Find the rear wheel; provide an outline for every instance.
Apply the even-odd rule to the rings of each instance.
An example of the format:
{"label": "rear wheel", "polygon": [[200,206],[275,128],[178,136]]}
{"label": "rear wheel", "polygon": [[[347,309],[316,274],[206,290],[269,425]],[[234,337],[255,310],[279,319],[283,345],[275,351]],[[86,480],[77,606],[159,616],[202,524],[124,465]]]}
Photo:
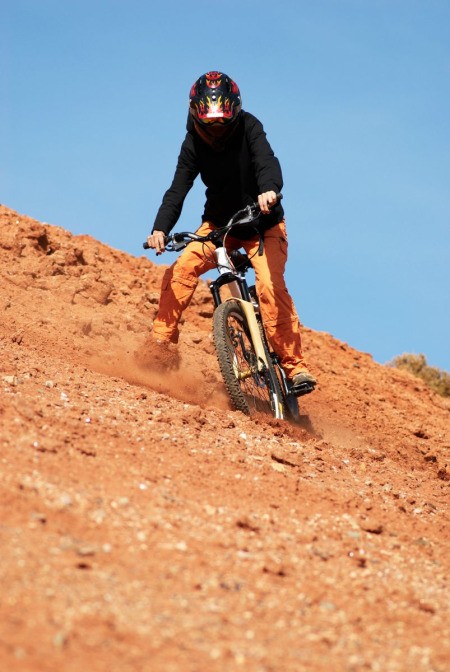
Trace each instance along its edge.
{"label": "rear wheel", "polygon": [[257,411],[270,413],[277,418],[283,418],[283,406],[281,392],[269,355],[266,349],[266,358],[268,366],[259,361],[253,343],[245,314],[239,302],[231,300],[220,304],[214,314],[213,326],[216,351],[221,371],[227,390],[235,408],[249,415]]}
{"label": "rear wheel", "polygon": [[300,423],[300,412],[298,400],[294,395],[290,394],[284,397],[284,402],[288,417],[295,423]]}

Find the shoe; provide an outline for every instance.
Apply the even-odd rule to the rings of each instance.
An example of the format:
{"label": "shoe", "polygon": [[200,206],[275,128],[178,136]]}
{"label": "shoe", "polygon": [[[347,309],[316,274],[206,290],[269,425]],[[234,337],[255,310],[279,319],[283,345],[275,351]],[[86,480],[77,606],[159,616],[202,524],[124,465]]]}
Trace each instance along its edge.
{"label": "shoe", "polygon": [[151,336],[146,339],[144,344],[135,355],[140,365],[161,372],[178,369],[180,365],[180,357],[178,349],[176,345],[170,342],[154,338]]}
{"label": "shoe", "polygon": [[307,394],[313,391],[317,382],[315,378],[306,369],[296,374],[291,381],[291,394],[297,397]]}
{"label": "shoe", "polygon": [[175,345],[170,342],[158,340],[155,340],[152,348],[150,352],[150,356],[153,368],[160,370],[175,370],[179,368],[180,360],[178,349]]}
{"label": "shoe", "polygon": [[309,385],[315,386],[317,384],[317,380],[306,370],[301,371],[295,375],[292,380],[292,384],[294,388],[303,385],[305,382]]}

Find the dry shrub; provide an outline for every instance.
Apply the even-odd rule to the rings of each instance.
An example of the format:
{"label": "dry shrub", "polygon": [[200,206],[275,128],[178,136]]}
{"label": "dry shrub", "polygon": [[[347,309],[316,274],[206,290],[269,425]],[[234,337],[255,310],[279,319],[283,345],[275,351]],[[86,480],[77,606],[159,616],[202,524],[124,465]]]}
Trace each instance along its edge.
{"label": "dry shrub", "polygon": [[394,358],[389,364],[399,369],[405,370],[422,379],[426,384],[440,395],[446,397],[450,397],[450,374],[445,371],[435,367],[428,366],[425,355],[421,354],[411,354],[405,353]]}

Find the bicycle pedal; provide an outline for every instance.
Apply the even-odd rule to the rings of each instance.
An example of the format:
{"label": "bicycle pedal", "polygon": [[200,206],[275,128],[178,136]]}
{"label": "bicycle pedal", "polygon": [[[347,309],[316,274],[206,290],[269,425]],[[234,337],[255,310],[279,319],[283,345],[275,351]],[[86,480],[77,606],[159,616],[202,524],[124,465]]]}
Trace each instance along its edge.
{"label": "bicycle pedal", "polygon": [[304,382],[294,386],[292,386],[290,392],[293,395],[297,397],[310,393],[315,389],[315,385],[308,382]]}

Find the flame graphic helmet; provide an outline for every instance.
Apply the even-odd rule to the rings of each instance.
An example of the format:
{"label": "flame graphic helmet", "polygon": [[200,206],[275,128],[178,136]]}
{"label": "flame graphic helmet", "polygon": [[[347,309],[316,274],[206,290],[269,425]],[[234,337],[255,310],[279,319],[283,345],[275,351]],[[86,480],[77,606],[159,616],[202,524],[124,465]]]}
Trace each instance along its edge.
{"label": "flame graphic helmet", "polygon": [[213,125],[231,125],[238,117],[242,107],[240,92],[236,83],[229,77],[225,74],[217,71],[211,71],[198,78],[191,88],[189,99],[189,109],[193,119],[202,125],[209,127]]}

